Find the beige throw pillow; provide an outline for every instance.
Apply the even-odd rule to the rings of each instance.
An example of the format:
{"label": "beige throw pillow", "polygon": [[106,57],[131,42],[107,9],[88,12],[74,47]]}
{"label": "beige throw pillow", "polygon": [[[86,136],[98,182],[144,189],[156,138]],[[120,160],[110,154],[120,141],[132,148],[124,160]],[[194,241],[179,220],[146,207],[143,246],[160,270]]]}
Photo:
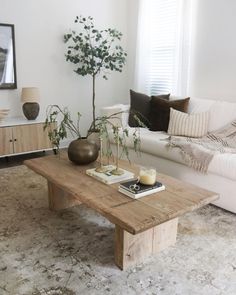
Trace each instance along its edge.
{"label": "beige throw pillow", "polygon": [[207,134],[208,130],[209,120],[209,112],[208,112],[189,114],[184,113],[171,108],[170,113],[170,119],[168,129],[168,134],[173,135],[185,136],[190,137],[201,137]]}

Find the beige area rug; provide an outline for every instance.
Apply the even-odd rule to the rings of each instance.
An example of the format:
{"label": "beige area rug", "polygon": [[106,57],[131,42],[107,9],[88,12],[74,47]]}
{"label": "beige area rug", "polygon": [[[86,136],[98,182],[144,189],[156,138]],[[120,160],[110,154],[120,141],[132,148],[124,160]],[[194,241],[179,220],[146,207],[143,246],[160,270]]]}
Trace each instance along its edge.
{"label": "beige area rug", "polygon": [[7,295],[56,295],[112,294],[129,295],[145,294],[154,295],[158,294],[169,295],[236,295],[236,215],[212,206],[206,207],[180,218],[179,231],[177,244],[134,268],[124,272],[120,271],[114,264],[113,247],[113,226],[104,218],[84,206],[74,208],[55,213],[48,210],[47,201],[47,192],[45,180],[23,166],[0,170],[0,295]]}

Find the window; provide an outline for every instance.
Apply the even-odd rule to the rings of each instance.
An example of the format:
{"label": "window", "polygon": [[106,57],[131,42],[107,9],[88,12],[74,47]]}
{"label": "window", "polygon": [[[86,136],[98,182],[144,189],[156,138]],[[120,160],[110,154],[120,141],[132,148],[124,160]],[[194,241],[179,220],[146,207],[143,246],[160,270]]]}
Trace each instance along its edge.
{"label": "window", "polygon": [[171,93],[177,95],[183,95],[187,92],[189,67],[190,40],[191,12],[191,0],[140,0],[139,16],[137,62],[137,73],[136,82],[139,89],[151,94],[156,94]]}

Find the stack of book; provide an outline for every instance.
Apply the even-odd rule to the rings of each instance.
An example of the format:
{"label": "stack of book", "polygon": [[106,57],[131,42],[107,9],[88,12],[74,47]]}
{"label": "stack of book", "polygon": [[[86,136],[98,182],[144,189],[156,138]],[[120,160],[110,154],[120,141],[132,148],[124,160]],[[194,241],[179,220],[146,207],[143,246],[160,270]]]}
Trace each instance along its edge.
{"label": "stack of book", "polygon": [[112,184],[126,180],[134,178],[134,173],[131,172],[124,169],[121,170],[123,170],[123,174],[121,175],[113,175],[112,172],[116,167],[117,166],[110,165],[105,167],[107,168],[107,171],[103,173],[101,173],[96,171],[96,168],[86,170],[86,174],[93,177],[98,180],[106,184]]}
{"label": "stack of book", "polygon": [[157,181],[156,182],[154,185],[144,185],[140,183],[135,179],[136,180],[131,180],[123,182],[119,185],[119,192],[120,192],[132,198],[136,199],[158,192],[165,190],[165,186],[161,183]]}

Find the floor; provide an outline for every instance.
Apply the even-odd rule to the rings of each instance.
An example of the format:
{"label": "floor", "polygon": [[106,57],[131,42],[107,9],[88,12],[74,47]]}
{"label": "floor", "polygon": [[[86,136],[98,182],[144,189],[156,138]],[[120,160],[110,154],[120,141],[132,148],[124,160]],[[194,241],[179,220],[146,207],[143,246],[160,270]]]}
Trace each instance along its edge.
{"label": "floor", "polygon": [[[58,212],[53,212],[48,209],[46,180],[22,165],[23,157],[1,164],[0,179],[0,295],[97,295],[101,294],[126,295],[236,295],[236,215],[213,206],[206,206],[180,218],[177,241],[176,245],[167,249],[137,266],[122,272],[114,265],[114,226],[97,213],[83,205]],[[12,167],[14,161],[18,166]]]}
{"label": "floor", "polygon": [[52,155],[54,153],[51,151],[41,151],[43,152],[30,153],[21,155],[17,155],[8,157],[4,157],[0,158],[0,169],[12,167],[22,165],[25,159],[26,160],[41,157],[48,155]]}

